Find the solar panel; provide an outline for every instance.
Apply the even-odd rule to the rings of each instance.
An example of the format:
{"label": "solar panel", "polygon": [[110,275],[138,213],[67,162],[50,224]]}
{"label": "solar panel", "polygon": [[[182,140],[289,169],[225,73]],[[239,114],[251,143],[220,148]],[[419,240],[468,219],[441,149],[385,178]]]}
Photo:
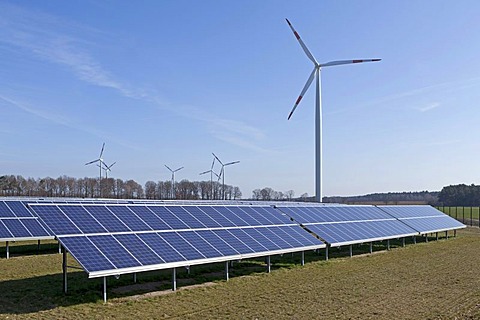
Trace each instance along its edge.
{"label": "solar panel", "polygon": [[30,212],[20,200],[0,200],[0,241],[17,241],[32,240],[53,239],[53,237],[42,224],[41,221]]}
{"label": "solar panel", "polygon": [[293,207],[277,207],[297,222],[302,224],[306,228],[317,235],[331,246],[339,246],[351,244],[384,240],[416,235],[418,232],[385,212],[373,206],[315,206]]}
{"label": "solar panel", "polygon": [[268,207],[186,205],[114,204],[94,205],[84,204],[30,204],[31,208],[54,232],[61,243],[74,257],[91,277],[96,277],[191,265],[240,259],[313,249],[324,248],[325,244],[308,233],[286,216],[279,214],[278,210]]}
{"label": "solar panel", "polygon": [[467,227],[455,219],[430,206],[426,205],[420,206],[416,205],[414,206],[377,206],[382,210],[387,213],[396,218],[406,225],[407,225],[422,234],[446,231],[464,228]]}

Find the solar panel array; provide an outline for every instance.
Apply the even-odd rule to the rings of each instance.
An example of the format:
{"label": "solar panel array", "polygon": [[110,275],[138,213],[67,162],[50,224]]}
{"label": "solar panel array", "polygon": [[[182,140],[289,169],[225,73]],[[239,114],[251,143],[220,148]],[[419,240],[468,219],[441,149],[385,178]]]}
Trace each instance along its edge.
{"label": "solar panel array", "polygon": [[208,263],[241,259],[313,249],[324,248],[325,244],[305,231],[287,217],[279,214],[276,209],[266,206],[208,206],[120,205],[107,204],[103,205],[31,204],[31,208],[49,227],[61,243],[83,267],[90,277],[96,277]]}
{"label": "solar panel array", "polygon": [[311,206],[307,207],[277,207],[283,212],[328,243],[331,246],[337,246],[398,238],[409,236],[418,235],[417,231],[380,209],[373,206]]}
{"label": "solar panel array", "polygon": [[405,224],[419,232],[420,234],[424,234],[465,228],[466,226],[453,218],[430,206],[377,206],[382,210],[387,213],[396,218]]}
{"label": "solar panel array", "polygon": [[0,201],[0,241],[19,241],[30,240],[53,239],[53,235],[49,233],[38,218],[33,215],[24,205],[21,201]]}

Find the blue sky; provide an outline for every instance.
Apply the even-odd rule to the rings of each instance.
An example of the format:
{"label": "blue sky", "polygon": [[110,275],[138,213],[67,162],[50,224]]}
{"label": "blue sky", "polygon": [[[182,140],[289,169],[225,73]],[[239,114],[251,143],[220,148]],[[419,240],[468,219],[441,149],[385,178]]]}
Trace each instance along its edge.
{"label": "blue sky", "polygon": [[107,1],[0,1],[0,174],[19,174],[26,177],[97,176],[97,167],[83,165],[98,156],[102,143],[106,143],[104,158],[107,163],[117,162],[110,176],[140,182],[166,180],[171,176],[165,166],[186,168],[176,174],[177,179],[200,180],[199,173],[210,168],[213,151],[225,162],[240,160],[240,164],[227,168],[226,182],[240,187],[245,197],[249,197],[253,189],[268,186],[278,191],[294,190],[297,195],[314,192],[314,91],[312,86],[290,121],[286,118],[313,67],[284,21],[288,17],[319,62],[347,59],[382,58],[380,63],[333,67],[322,70],[322,100],[324,115],[324,195],[354,195],[374,192],[439,190],[446,185],[458,183],[480,183],[480,61],[480,25],[478,21],[480,2],[476,1],[196,1]]}

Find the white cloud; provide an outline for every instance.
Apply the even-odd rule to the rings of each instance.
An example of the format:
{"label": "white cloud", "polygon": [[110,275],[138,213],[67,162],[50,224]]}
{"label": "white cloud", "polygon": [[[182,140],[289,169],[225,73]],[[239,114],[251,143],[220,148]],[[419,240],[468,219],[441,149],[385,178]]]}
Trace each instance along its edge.
{"label": "white cloud", "polygon": [[441,104],[438,102],[433,102],[435,103],[430,103],[429,105],[422,107],[421,107],[417,109],[421,112],[426,112],[436,108],[440,106]]}

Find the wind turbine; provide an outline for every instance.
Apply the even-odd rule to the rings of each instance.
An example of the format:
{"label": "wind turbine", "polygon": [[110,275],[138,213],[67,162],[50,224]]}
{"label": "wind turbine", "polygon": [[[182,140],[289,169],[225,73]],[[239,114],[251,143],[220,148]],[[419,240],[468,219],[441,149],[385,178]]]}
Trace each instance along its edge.
{"label": "wind turbine", "polygon": [[91,161],[85,164],[86,165],[88,165],[99,162],[100,171],[99,176],[99,188],[101,191],[100,186],[102,175],[102,165],[106,165],[105,164],[102,157],[104,151],[105,143],[103,143],[101,151],[98,159]]}
{"label": "wind turbine", "polygon": [[219,180],[220,176],[216,174],[213,170],[213,169],[215,162],[215,158],[214,156],[213,161],[211,167],[211,169],[203,172],[198,175],[200,175],[207,174],[205,173],[210,173],[211,179],[210,183],[211,185],[211,198],[213,199],[214,192],[213,187],[213,175],[217,176],[217,177]]}
{"label": "wind turbine", "polygon": [[109,170],[111,173],[111,168],[117,163],[115,162],[114,162],[109,166],[104,163],[103,162],[105,174],[106,175],[106,179],[108,179],[108,174]]}
{"label": "wind turbine", "polygon": [[173,170],[169,167],[166,164],[165,166],[172,174],[172,179],[171,177],[172,183],[171,189],[172,193],[172,198],[176,198],[175,193],[174,195],[175,190],[174,186],[175,180],[175,172],[179,171],[184,168],[183,166],[174,170]]}
{"label": "wind turbine", "polygon": [[220,173],[218,177],[219,180],[221,176],[222,178],[222,188],[223,200],[225,200],[225,167],[227,166],[236,164],[240,162],[241,161],[235,161],[227,163],[224,164],[214,153],[212,153],[216,160],[220,163],[222,167]]}
{"label": "wind turbine", "polygon": [[380,59],[368,59],[346,60],[333,61],[319,64],[306,46],[288,19],[286,19],[288,24],[306,55],[311,60],[314,65],[314,68],[309,77],[305,85],[295,103],[288,117],[289,120],[302,99],[304,95],[309,88],[314,78],[316,79],[315,120],[315,152],[316,156],[315,167],[316,172],[315,179],[315,202],[322,202],[322,121],[321,98],[320,99],[321,92],[320,77],[321,67],[338,66],[336,65],[353,64],[367,62],[374,62],[382,60]]}

